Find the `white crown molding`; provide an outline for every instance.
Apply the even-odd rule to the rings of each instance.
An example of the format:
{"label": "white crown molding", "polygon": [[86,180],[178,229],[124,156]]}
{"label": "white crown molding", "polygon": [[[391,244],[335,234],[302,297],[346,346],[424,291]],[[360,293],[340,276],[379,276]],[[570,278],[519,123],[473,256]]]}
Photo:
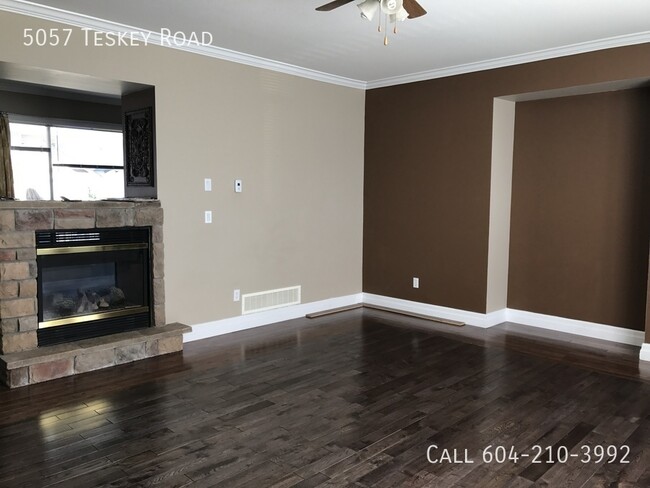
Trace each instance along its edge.
{"label": "white crown molding", "polygon": [[[164,47],[185,51],[201,55],[291,75],[337,85],[363,90],[367,87],[364,81],[357,80],[268,59],[214,46],[189,45],[179,46],[172,46],[165,44]],[[0,9],[10,12],[97,31],[102,32],[131,32],[135,31],[151,33],[148,39],[149,44],[164,46],[159,33],[136,27],[39,4],[23,0],[0,0]]]}
{"label": "white crown molding", "polygon": [[650,42],[650,31],[643,32],[580,43],[549,49],[498,58],[444,68],[380,79],[366,82],[366,89],[379,88],[458,75],[540,61],[601,50]]}
{"label": "white crown molding", "polygon": [[[650,42],[650,31],[637,33],[569,45],[561,47],[454,66],[369,81],[358,80],[331,74],[214,46],[163,46],[210,57],[332,84],[363,90],[390,86],[458,75],[578,54],[613,48]],[[0,0],[0,10],[21,14],[52,21],[103,32],[149,31],[143,29],[31,2],[24,0]],[[160,34],[152,31],[149,41],[153,44],[162,45]]]}
{"label": "white crown molding", "polygon": [[191,332],[183,335],[183,342],[189,342],[248,329],[303,317],[308,314],[359,304],[362,299],[362,293],[345,296],[281,308],[257,313],[253,313],[205,323],[193,325]]}

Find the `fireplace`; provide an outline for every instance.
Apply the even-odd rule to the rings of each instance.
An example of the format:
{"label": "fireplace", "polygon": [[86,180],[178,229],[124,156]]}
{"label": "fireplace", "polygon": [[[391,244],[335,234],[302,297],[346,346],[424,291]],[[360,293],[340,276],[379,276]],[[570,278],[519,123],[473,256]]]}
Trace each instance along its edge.
{"label": "fireplace", "polygon": [[150,304],[152,284],[151,267],[151,231],[149,227],[131,227],[127,228],[76,230],[55,230],[39,231],[35,233],[37,260],[38,332],[38,345],[43,346],[91,338],[148,327],[153,324],[153,308]]}
{"label": "fireplace", "polygon": [[86,202],[21,201],[0,202],[0,382],[15,388],[176,352],[183,350],[183,334],[191,330],[187,325],[165,322],[163,211],[158,200],[130,199],[129,200]]}

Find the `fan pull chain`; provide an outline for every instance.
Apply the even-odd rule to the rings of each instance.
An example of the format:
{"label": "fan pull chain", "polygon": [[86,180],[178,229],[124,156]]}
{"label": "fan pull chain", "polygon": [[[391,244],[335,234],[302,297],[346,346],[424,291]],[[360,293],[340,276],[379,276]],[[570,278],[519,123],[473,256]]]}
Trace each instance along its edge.
{"label": "fan pull chain", "polygon": [[384,44],[386,47],[389,43],[388,38],[388,14],[385,14],[385,29]]}
{"label": "fan pull chain", "polygon": [[378,29],[377,27],[378,32],[382,32],[381,25],[381,11],[378,16]]}

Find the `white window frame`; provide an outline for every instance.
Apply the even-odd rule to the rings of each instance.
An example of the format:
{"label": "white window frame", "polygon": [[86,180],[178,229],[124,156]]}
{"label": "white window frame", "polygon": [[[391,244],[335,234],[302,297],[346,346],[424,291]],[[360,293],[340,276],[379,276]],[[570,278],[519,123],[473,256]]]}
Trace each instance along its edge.
{"label": "white window frame", "polygon": [[[47,147],[35,147],[17,146],[11,145],[10,151],[19,151],[44,152],[48,153],[48,163],[50,200],[54,200],[54,187],[53,172],[54,166],[82,168],[97,169],[120,169],[118,166],[94,165],[58,164],[54,163],[52,151],[51,128],[68,128],[117,132],[123,133],[122,126],[118,124],[60,119],[18,115],[19,114],[9,114],[9,123],[25,124],[41,126],[47,128]],[[125,171],[124,165],[120,168]]]}

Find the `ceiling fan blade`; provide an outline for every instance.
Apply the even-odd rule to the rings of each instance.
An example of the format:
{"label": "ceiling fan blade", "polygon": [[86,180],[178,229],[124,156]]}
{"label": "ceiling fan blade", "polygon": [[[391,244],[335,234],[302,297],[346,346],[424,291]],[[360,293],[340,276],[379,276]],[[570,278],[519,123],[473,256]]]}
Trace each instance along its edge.
{"label": "ceiling fan blade", "polygon": [[409,14],[408,18],[411,19],[419,17],[424,15],[428,12],[415,0],[403,0],[403,6]]}
{"label": "ceiling fan blade", "polygon": [[318,11],[330,11],[337,8],[352,2],[353,0],[335,0],[331,2],[323,5],[315,9]]}

